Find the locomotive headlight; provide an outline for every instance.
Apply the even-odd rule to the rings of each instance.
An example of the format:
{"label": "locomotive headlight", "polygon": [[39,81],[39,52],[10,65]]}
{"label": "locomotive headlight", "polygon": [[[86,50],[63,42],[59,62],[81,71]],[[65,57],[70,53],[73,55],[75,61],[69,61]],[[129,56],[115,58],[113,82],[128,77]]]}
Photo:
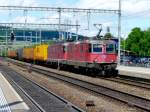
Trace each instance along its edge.
{"label": "locomotive headlight", "polygon": [[111,60],[111,62],[114,62],[114,60]]}
{"label": "locomotive headlight", "polygon": [[98,59],[95,59],[94,62],[98,62]]}

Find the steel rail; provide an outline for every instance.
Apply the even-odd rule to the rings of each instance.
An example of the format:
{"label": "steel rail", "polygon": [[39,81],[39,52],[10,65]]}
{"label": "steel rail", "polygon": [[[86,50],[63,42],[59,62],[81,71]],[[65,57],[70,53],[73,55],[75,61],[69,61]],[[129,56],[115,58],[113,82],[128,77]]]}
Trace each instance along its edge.
{"label": "steel rail", "polygon": [[130,79],[122,78],[120,78],[119,76],[115,78],[101,78],[101,79],[110,81],[118,83],[127,84],[125,85],[134,86],[139,88],[143,88],[149,90],[150,90],[150,83],[142,82]]}

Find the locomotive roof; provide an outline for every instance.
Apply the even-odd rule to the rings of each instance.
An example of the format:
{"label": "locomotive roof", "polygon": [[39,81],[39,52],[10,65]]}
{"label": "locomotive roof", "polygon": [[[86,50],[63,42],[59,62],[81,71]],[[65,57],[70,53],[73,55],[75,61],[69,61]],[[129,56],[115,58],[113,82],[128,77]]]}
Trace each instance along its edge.
{"label": "locomotive roof", "polygon": [[[82,41],[70,42],[71,43],[74,44],[87,43],[99,44],[103,44],[112,43],[115,41],[111,40],[85,40],[87,41]],[[64,45],[68,45],[69,43],[64,43]]]}
{"label": "locomotive roof", "polygon": [[[83,43],[96,44],[104,44],[111,43],[115,43],[115,41],[113,40],[86,40],[82,41],[71,42],[57,43],[58,44],[65,45],[63,46],[68,46],[70,44],[79,44]],[[55,44],[54,43],[54,45],[55,45]]]}
{"label": "locomotive roof", "polygon": [[105,44],[115,42],[112,40],[92,40],[88,42],[90,43],[101,44]]}

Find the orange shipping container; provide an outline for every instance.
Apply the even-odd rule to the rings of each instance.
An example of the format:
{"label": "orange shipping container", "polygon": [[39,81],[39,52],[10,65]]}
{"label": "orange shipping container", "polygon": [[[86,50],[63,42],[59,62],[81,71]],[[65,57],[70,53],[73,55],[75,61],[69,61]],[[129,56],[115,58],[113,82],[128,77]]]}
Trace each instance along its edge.
{"label": "orange shipping container", "polygon": [[28,48],[23,48],[23,58],[29,60],[34,60],[34,48],[32,47],[26,47]]}
{"label": "orange shipping container", "polygon": [[16,58],[17,56],[17,54],[15,50],[10,50],[7,52],[7,56],[11,58]]}

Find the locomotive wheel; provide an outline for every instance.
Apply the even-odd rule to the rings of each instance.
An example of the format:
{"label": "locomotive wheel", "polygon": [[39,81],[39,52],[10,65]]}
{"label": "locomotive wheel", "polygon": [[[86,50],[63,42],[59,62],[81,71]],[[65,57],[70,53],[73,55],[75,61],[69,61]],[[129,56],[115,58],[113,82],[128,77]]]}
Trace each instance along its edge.
{"label": "locomotive wheel", "polygon": [[110,70],[102,70],[100,74],[102,77],[111,77],[112,75],[112,71]]}
{"label": "locomotive wheel", "polygon": [[106,71],[104,70],[100,71],[99,70],[96,74],[98,75],[96,76],[105,77],[106,75]]}
{"label": "locomotive wheel", "polygon": [[[97,71],[96,73],[96,70],[92,68],[87,68],[89,69],[85,68],[85,70],[84,70],[86,74],[85,75],[93,77],[96,77],[98,73]],[[82,70],[82,72],[83,72],[83,71]]]}

